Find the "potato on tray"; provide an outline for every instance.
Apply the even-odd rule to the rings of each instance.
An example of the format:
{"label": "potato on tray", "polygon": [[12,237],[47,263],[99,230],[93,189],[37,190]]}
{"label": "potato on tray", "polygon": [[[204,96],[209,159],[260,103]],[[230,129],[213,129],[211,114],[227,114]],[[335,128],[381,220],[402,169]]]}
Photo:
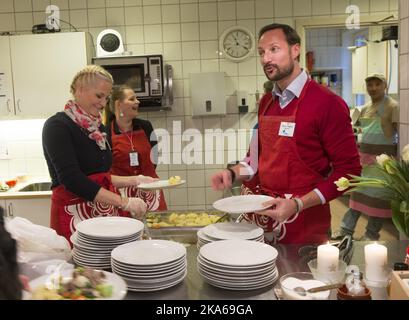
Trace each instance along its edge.
{"label": "potato on tray", "polygon": [[[146,218],[148,227],[150,228],[157,229],[167,227],[197,227],[206,226],[213,223],[220,222],[221,215],[216,213],[196,212],[173,212],[169,214],[153,213],[149,213]],[[226,219],[221,219],[224,221]]]}

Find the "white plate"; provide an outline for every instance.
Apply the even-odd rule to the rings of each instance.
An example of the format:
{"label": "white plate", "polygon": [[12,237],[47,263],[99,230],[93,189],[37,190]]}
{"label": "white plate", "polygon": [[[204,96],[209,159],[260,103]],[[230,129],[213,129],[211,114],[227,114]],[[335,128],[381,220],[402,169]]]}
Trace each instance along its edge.
{"label": "white plate", "polygon": [[203,228],[203,232],[209,237],[214,238],[218,240],[239,239],[248,240],[252,240],[258,238],[265,233],[264,232],[263,229],[253,224],[245,223],[225,222],[220,223],[211,224]]}
{"label": "white plate", "polygon": [[170,180],[161,180],[150,183],[144,183],[137,185],[138,189],[146,190],[150,190],[163,189],[175,187],[186,183],[186,180],[182,180],[178,183],[174,184],[170,184],[169,181]]}
{"label": "white plate", "polygon": [[[113,289],[112,297],[102,298],[97,299],[99,300],[120,300],[124,298],[127,292],[127,286],[124,280],[119,276],[111,272],[103,271],[106,277],[104,283],[112,285]],[[52,283],[54,277],[59,275],[51,274],[53,275],[45,275],[35,279],[29,282],[29,286],[33,290],[39,286]],[[69,281],[72,277],[73,270],[63,270],[58,274],[63,277],[64,281]],[[23,299],[26,300],[31,300],[31,292],[24,292]]]}
{"label": "white plate", "polygon": [[267,264],[277,259],[278,253],[276,249],[269,245],[254,241],[244,240],[222,240],[207,244],[200,248],[200,255],[204,258],[218,264],[230,266],[254,266]]}
{"label": "white plate", "polygon": [[263,205],[264,202],[274,199],[274,198],[269,196],[263,195],[241,195],[239,196],[234,196],[226,198],[220,199],[213,203],[213,207],[218,210],[223,212],[240,214],[238,213],[246,213],[260,211],[266,209],[271,206]]}
{"label": "white plate", "polygon": [[124,217],[99,217],[80,221],[76,226],[77,231],[87,235],[92,236],[104,238],[108,238],[123,237],[130,236],[139,232],[144,229],[144,225],[140,220]]}
{"label": "white plate", "polygon": [[112,251],[111,255],[113,259],[120,263],[124,263],[134,265],[150,265],[167,264],[186,256],[186,249],[182,244],[171,241],[163,240],[144,240],[133,242],[119,246]]}

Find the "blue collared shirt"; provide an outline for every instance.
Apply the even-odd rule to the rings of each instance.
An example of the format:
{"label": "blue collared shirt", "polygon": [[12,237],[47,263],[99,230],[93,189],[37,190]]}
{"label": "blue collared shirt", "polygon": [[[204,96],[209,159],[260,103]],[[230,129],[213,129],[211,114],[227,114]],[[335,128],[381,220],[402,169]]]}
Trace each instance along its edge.
{"label": "blue collared shirt", "polygon": [[307,74],[303,69],[302,72],[290,83],[286,89],[285,88],[283,92],[282,93],[276,82],[274,85],[273,92],[273,94],[279,98],[279,104],[282,110],[283,109],[296,97],[299,98],[300,95],[302,90],[308,79],[308,75]]}

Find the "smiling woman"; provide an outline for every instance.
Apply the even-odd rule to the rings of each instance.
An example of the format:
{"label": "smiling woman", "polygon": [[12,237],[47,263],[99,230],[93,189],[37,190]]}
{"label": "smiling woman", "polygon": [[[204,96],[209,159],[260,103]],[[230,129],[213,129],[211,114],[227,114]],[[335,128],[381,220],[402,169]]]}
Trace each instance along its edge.
{"label": "smiling woman", "polygon": [[75,230],[76,224],[82,220],[99,216],[128,216],[129,214],[139,216],[146,212],[146,205],[142,199],[121,197],[116,188],[136,185],[145,182],[151,182],[156,180],[150,177],[132,176],[125,177],[113,176],[109,172],[112,162],[111,149],[100,113],[105,106],[112,88],[113,81],[111,75],[100,66],[90,65],[78,72],[73,79],[71,86],[71,92],[74,98],[66,103],[64,110],[51,117],[45,122],[42,136],[44,153],[52,181],[51,227],[69,240],[71,235]]}

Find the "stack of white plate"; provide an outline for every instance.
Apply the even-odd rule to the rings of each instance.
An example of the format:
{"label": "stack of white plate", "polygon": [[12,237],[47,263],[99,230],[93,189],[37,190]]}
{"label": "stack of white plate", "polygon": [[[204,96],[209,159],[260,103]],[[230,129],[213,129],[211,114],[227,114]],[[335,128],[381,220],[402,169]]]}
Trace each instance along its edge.
{"label": "stack of white plate", "polygon": [[199,250],[203,245],[216,241],[223,240],[228,240],[237,239],[264,242],[264,233],[263,229],[254,224],[244,223],[225,222],[223,223],[219,223],[211,224],[201,229],[197,232],[198,240],[197,245]]}
{"label": "stack of white plate", "polygon": [[278,272],[275,264],[278,254],[277,250],[271,246],[263,243],[246,240],[222,240],[207,244],[201,247],[197,260],[197,265],[198,271],[204,279],[204,281],[216,287],[233,290],[252,290],[262,288],[273,284],[278,278]]}
{"label": "stack of white plate", "polygon": [[122,277],[126,281],[129,291],[138,291],[143,292],[161,290],[171,287],[183,281],[187,273],[186,248],[181,244],[176,242],[164,240],[143,240],[122,245],[114,249],[111,254],[111,263],[112,271]]}
{"label": "stack of white plate", "polygon": [[99,217],[81,221],[76,226],[77,231],[72,235],[70,239],[73,245],[72,253],[74,261],[77,265],[103,269],[110,269],[111,251],[118,246],[127,243],[132,242],[141,238],[143,233],[144,224],[138,220],[124,217]]}

